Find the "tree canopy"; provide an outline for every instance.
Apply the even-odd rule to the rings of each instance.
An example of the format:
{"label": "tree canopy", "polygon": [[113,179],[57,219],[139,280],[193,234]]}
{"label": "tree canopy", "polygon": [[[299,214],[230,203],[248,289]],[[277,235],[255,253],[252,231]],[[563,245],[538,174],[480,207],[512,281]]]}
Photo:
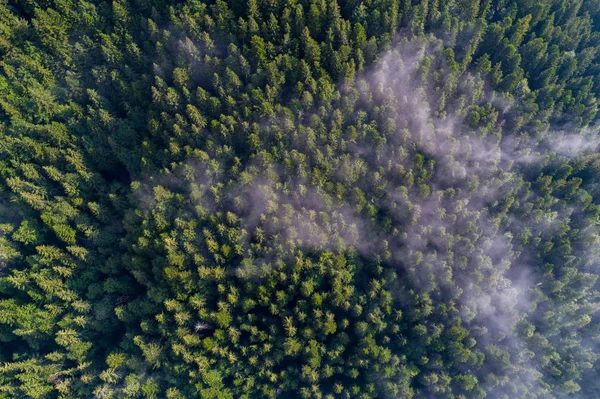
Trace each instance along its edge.
{"label": "tree canopy", "polygon": [[600,398],[600,234],[600,151],[598,100],[600,96],[600,3],[596,0],[214,0],[159,1],[155,0],[0,0],[0,399],[133,398],[326,398]]}

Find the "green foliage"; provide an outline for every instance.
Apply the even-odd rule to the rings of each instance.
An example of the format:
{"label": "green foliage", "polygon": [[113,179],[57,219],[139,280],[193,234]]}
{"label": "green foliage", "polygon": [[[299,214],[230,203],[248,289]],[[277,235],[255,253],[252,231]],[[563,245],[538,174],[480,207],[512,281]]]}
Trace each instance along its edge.
{"label": "green foliage", "polygon": [[0,1],[0,398],[342,398],[508,398],[599,397],[598,231],[600,162],[597,136],[600,59],[600,7],[593,1],[476,0],[274,1],[93,2],[81,0],[19,1]]}

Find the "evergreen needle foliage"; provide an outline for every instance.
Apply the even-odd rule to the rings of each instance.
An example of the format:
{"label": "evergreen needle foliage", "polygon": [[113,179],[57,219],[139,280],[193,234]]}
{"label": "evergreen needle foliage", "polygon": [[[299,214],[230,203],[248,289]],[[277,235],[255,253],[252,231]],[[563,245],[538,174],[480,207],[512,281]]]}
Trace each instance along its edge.
{"label": "evergreen needle foliage", "polygon": [[0,0],[0,399],[135,398],[155,399],[214,398],[442,398],[447,399],[600,398],[600,344],[600,151],[598,100],[600,96],[600,2],[596,0],[176,0]]}

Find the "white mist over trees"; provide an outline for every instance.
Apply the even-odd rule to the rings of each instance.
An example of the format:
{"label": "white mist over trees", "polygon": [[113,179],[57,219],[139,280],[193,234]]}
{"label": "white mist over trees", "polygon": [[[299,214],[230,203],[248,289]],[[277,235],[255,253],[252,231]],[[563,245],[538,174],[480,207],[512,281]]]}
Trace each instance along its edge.
{"label": "white mist over trees", "polygon": [[181,2],[3,1],[0,12],[0,398],[106,398],[587,398],[599,396],[599,193],[596,180],[600,167],[597,108],[600,37],[600,6],[592,1],[316,1]]}

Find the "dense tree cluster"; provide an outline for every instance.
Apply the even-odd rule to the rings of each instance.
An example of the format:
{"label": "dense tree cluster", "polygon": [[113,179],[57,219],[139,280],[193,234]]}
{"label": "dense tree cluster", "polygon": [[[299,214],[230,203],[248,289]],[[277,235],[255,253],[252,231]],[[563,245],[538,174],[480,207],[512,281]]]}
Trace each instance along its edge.
{"label": "dense tree cluster", "polygon": [[0,0],[0,398],[433,398],[592,398],[600,396],[600,282],[600,210],[598,112],[600,61],[600,2],[593,0],[290,0],[282,1]]}

